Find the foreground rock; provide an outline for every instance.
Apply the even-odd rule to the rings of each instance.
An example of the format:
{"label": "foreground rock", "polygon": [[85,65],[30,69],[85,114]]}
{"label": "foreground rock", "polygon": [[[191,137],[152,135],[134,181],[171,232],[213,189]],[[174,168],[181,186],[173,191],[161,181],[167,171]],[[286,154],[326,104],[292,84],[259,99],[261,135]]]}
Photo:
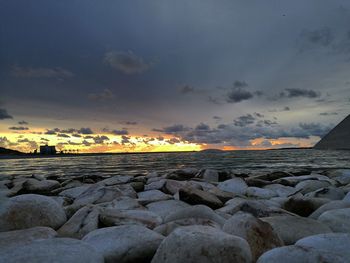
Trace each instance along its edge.
{"label": "foreground rock", "polygon": [[343,257],[348,261],[350,257],[350,233],[328,233],[326,234],[321,234],[307,237],[300,240],[295,244],[304,247],[309,247],[325,251],[332,253],[337,254]]}
{"label": "foreground rock", "polygon": [[64,237],[68,237],[80,239],[88,233],[98,228],[99,220],[99,209],[93,206],[86,206],[77,211],[62,227],[58,229],[58,235]]}
{"label": "foreground rock", "polygon": [[243,239],[223,232],[214,228],[203,226],[192,226],[190,227],[181,227],[172,232],[161,244],[152,260],[152,263],[170,263],[183,262],[181,263],[194,262],[209,263],[209,262],[232,263],[250,263],[252,260],[250,249],[248,243]]}
{"label": "foreground rock", "polygon": [[330,227],[333,231],[334,232],[345,232],[350,233],[350,208],[346,208],[342,209],[338,209],[327,211],[320,215],[318,219],[318,221]]}
{"label": "foreground rock", "polygon": [[100,253],[103,255],[106,263],[113,262],[148,262],[151,260],[159,245],[162,241],[164,237],[151,230],[141,226],[133,225],[128,226],[122,226],[112,227],[95,230],[82,239],[89,244]]}
{"label": "foreground rock", "polygon": [[229,192],[236,194],[244,195],[246,192],[248,187],[244,180],[240,178],[234,178],[225,181],[218,184],[218,188],[224,191]]}
{"label": "foreground rock", "polygon": [[62,207],[55,201],[49,197],[40,195],[28,194],[26,195],[21,195],[11,198],[7,201],[1,204],[0,215],[0,231],[6,231],[22,229],[38,226],[45,226],[57,229],[66,222],[66,215]]}
{"label": "foreground rock", "polygon": [[263,218],[260,219],[270,224],[274,230],[276,232],[286,245],[292,245],[298,240],[305,237],[318,234],[324,233],[328,233],[333,232],[328,226],[317,221],[312,219],[308,218],[289,216],[276,216]]}
{"label": "foreground rock", "polygon": [[105,226],[109,226],[132,225],[141,225],[152,229],[161,224],[163,221],[161,217],[154,213],[146,210],[119,210],[115,209],[105,208],[100,211],[100,222]]}
{"label": "foreground rock", "polygon": [[201,204],[206,205],[212,209],[216,209],[222,207],[223,205],[222,201],[216,196],[213,194],[198,189],[187,187],[179,190],[179,199],[189,204],[194,205]]}
{"label": "foreground rock", "polygon": [[257,263],[317,263],[344,263],[349,262],[345,260],[340,256],[336,255],[327,251],[318,250],[313,248],[307,248],[298,246],[290,245],[292,246],[287,246],[273,249],[265,253],[258,259]]}
{"label": "foreground rock", "polygon": [[318,217],[322,214],[327,211],[338,209],[346,208],[350,208],[350,202],[348,202],[341,200],[334,200],[336,201],[332,201],[323,205],[313,212],[309,217],[314,219],[318,219]]}
{"label": "foreground rock", "polygon": [[58,263],[104,263],[103,256],[96,252],[94,248],[84,242],[78,240],[65,238],[55,238],[37,241],[34,241],[28,244],[17,246],[12,246],[1,251],[0,256],[0,263],[7,263],[30,262],[41,263],[53,262]]}
{"label": "foreground rock", "polygon": [[5,232],[0,232],[0,251],[7,247],[14,245],[17,246],[21,245],[28,244],[36,240],[47,239],[56,237],[57,235],[56,230],[55,232],[52,228],[46,227],[33,227],[35,228],[30,228],[21,230],[17,230]]}
{"label": "foreground rock", "polygon": [[260,255],[269,250],[281,246],[283,246],[283,242],[273,230],[271,226],[267,223],[260,220],[256,218],[250,214],[240,212],[229,218],[223,227],[223,231],[230,234],[241,237],[249,243],[254,261],[256,261]]}
{"label": "foreground rock", "polygon": [[147,205],[148,210],[160,216],[164,219],[166,216],[170,214],[178,211],[184,208],[190,207],[190,205],[182,201],[178,200],[168,200],[164,201],[154,202]]}

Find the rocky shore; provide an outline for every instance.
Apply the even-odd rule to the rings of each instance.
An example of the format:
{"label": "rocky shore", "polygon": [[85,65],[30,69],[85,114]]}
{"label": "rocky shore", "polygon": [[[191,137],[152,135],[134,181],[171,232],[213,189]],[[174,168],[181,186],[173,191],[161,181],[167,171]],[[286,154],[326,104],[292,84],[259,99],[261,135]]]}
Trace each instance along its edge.
{"label": "rocky shore", "polygon": [[171,171],[163,174],[154,172],[132,176],[101,177],[96,175],[72,177],[42,176],[21,177],[0,176],[0,262],[62,262],[66,263],[93,262],[171,262],[270,263],[314,262],[331,263],[350,262],[350,170],[334,170],[318,172],[306,170],[247,174],[207,169],[198,170],[192,168]]}

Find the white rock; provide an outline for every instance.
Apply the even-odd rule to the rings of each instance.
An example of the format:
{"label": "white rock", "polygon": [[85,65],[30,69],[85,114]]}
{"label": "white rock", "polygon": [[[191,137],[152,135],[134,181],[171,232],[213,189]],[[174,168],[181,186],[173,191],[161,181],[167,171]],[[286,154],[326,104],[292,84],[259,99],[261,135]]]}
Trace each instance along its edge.
{"label": "white rock", "polygon": [[104,228],[93,231],[82,239],[93,247],[104,256],[106,263],[113,262],[149,262],[153,256],[164,237],[157,233],[144,227],[135,225],[131,225],[127,226],[121,226]]}
{"label": "white rock", "polygon": [[192,226],[188,227],[182,227],[178,228],[167,237],[162,242],[152,260],[152,263],[175,263],[180,262],[185,263],[196,262],[207,263],[211,262],[230,263],[250,263],[252,260],[250,249],[248,243],[242,238],[227,234],[214,228],[205,226]]}
{"label": "white rock", "polygon": [[299,191],[303,194],[309,193],[322,188],[327,187],[331,184],[330,183],[326,181],[312,180],[306,180],[297,184],[296,187],[295,187],[297,191]]}
{"label": "white rock", "polygon": [[51,228],[47,227],[32,227],[34,228],[30,228],[21,230],[17,230],[5,232],[0,232],[0,251],[12,245],[17,246],[25,244],[28,244],[36,240],[47,239],[56,237],[57,235],[56,231]]}
{"label": "white rock", "polygon": [[350,208],[345,208],[341,209],[336,209],[327,211],[323,213],[318,217],[318,221],[328,226],[332,229],[333,232],[346,232],[350,233]]}
{"label": "white rock", "polygon": [[343,190],[339,188],[333,187],[325,187],[312,192],[307,193],[305,196],[308,197],[327,198],[333,200],[339,200],[343,199],[345,195]]}
{"label": "white rock", "polygon": [[298,240],[305,237],[317,234],[333,232],[327,225],[312,219],[294,216],[275,216],[271,217],[259,218],[262,220],[270,224],[274,230],[284,242],[287,246],[293,244]]}
{"label": "white rock", "polygon": [[100,209],[100,220],[104,225],[108,226],[131,225],[140,225],[145,226],[151,229],[161,224],[163,221],[161,217],[154,213],[146,210],[120,210],[108,208]]}
{"label": "white rock", "polygon": [[268,223],[256,218],[250,214],[239,212],[234,215],[229,219],[226,222],[223,227],[223,231],[232,235],[238,236],[246,240],[250,246],[253,258],[253,261],[256,261],[261,254],[276,247],[283,246],[283,242]]}
{"label": "white rock", "polygon": [[55,201],[49,197],[43,196],[41,195],[27,194],[10,198],[9,200],[1,204],[0,211],[0,231],[6,231],[23,229],[38,226],[45,226],[57,229],[66,222],[66,215],[62,207]]}
{"label": "white rock", "polygon": [[350,233],[329,233],[327,234],[322,234],[306,237],[296,242],[296,246],[297,245],[304,247],[309,247],[333,253],[340,255],[349,260],[350,256]]}
{"label": "white rock", "polygon": [[287,186],[279,184],[273,184],[265,186],[262,188],[272,190],[277,193],[278,196],[283,197],[287,197],[295,194],[298,191],[293,187]]}
{"label": "white rock", "polygon": [[265,253],[258,259],[257,263],[346,263],[343,258],[329,252],[315,249],[311,248],[307,248],[293,245],[273,249]]}
{"label": "white rock", "polygon": [[102,255],[95,251],[95,249],[86,243],[79,240],[64,238],[53,238],[42,240],[34,241],[28,244],[17,246],[12,246],[1,251],[0,256],[0,263],[17,263],[21,262],[42,263],[52,262],[59,263],[103,263],[104,261]]}
{"label": "white rock", "polygon": [[172,213],[176,212],[184,208],[190,207],[190,205],[182,201],[178,200],[165,200],[167,201],[163,201],[155,202],[151,203],[146,206],[151,212],[155,213],[163,218],[163,219]]}
{"label": "white rock", "polygon": [[57,230],[59,236],[64,237],[68,237],[80,239],[88,233],[98,228],[99,220],[99,208],[92,206],[86,206],[77,211],[62,227]]}
{"label": "white rock", "polygon": [[81,186],[70,188],[68,189],[60,192],[59,195],[60,196],[68,197],[74,199],[78,197],[80,195],[90,187],[91,187],[91,184],[86,184]]}
{"label": "white rock", "polygon": [[313,212],[309,217],[314,219],[318,219],[319,216],[323,213],[327,211],[338,209],[346,208],[350,208],[350,202],[348,202],[341,200],[334,200],[336,201],[332,201],[323,205]]}
{"label": "white rock", "polygon": [[230,192],[236,194],[244,195],[246,192],[248,187],[244,180],[240,178],[234,178],[225,181],[218,184],[218,188],[224,191]]}
{"label": "white rock", "polygon": [[222,226],[225,222],[225,219],[220,216],[213,211],[213,210],[206,206],[202,205],[197,205],[182,209],[181,210],[175,211],[167,216],[166,218],[165,216],[164,223],[166,223],[182,219],[197,218],[203,218],[211,220],[217,223]]}
{"label": "white rock", "polygon": [[147,190],[149,191],[139,192],[138,195],[138,202],[143,205],[146,205],[153,202],[161,201],[166,200],[172,199],[174,198],[170,195],[165,194],[162,192],[158,190]]}

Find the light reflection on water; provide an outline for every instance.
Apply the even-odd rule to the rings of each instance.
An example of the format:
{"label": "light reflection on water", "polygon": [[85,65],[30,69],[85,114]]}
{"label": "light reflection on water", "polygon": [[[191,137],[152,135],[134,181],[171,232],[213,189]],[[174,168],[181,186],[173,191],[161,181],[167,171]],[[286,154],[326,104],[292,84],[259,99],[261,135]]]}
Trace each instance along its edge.
{"label": "light reflection on water", "polygon": [[97,155],[66,157],[46,158],[14,159],[0,159],[0,175],[45,175],[72,176],[92,174],[99,175],[123,175],[143,173],[154,171],[162,173],[172,169],[187,168],[187,167],[200,168],[212,168],[220,170],[234,170],[247,172],[252,171],[303,169],[350,169],[350,151],[324,151],[308,149],[303,150],[256,151],[205,152],[169,153],[136,154],[118,155]]}

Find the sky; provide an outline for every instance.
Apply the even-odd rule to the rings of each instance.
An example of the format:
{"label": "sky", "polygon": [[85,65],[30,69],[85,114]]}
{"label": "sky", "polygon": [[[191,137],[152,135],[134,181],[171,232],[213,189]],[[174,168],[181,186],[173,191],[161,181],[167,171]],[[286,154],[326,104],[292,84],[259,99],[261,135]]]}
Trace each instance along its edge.
{"label": "sky", "polygon": [[350,112],[350,2],[346,0],[249,0],[98,0],[0,0],[0,146],[28,152],[46,144],[56,145],[59,150],[89,152],[174,151],[209,149],[236,150],[312,146]]}

